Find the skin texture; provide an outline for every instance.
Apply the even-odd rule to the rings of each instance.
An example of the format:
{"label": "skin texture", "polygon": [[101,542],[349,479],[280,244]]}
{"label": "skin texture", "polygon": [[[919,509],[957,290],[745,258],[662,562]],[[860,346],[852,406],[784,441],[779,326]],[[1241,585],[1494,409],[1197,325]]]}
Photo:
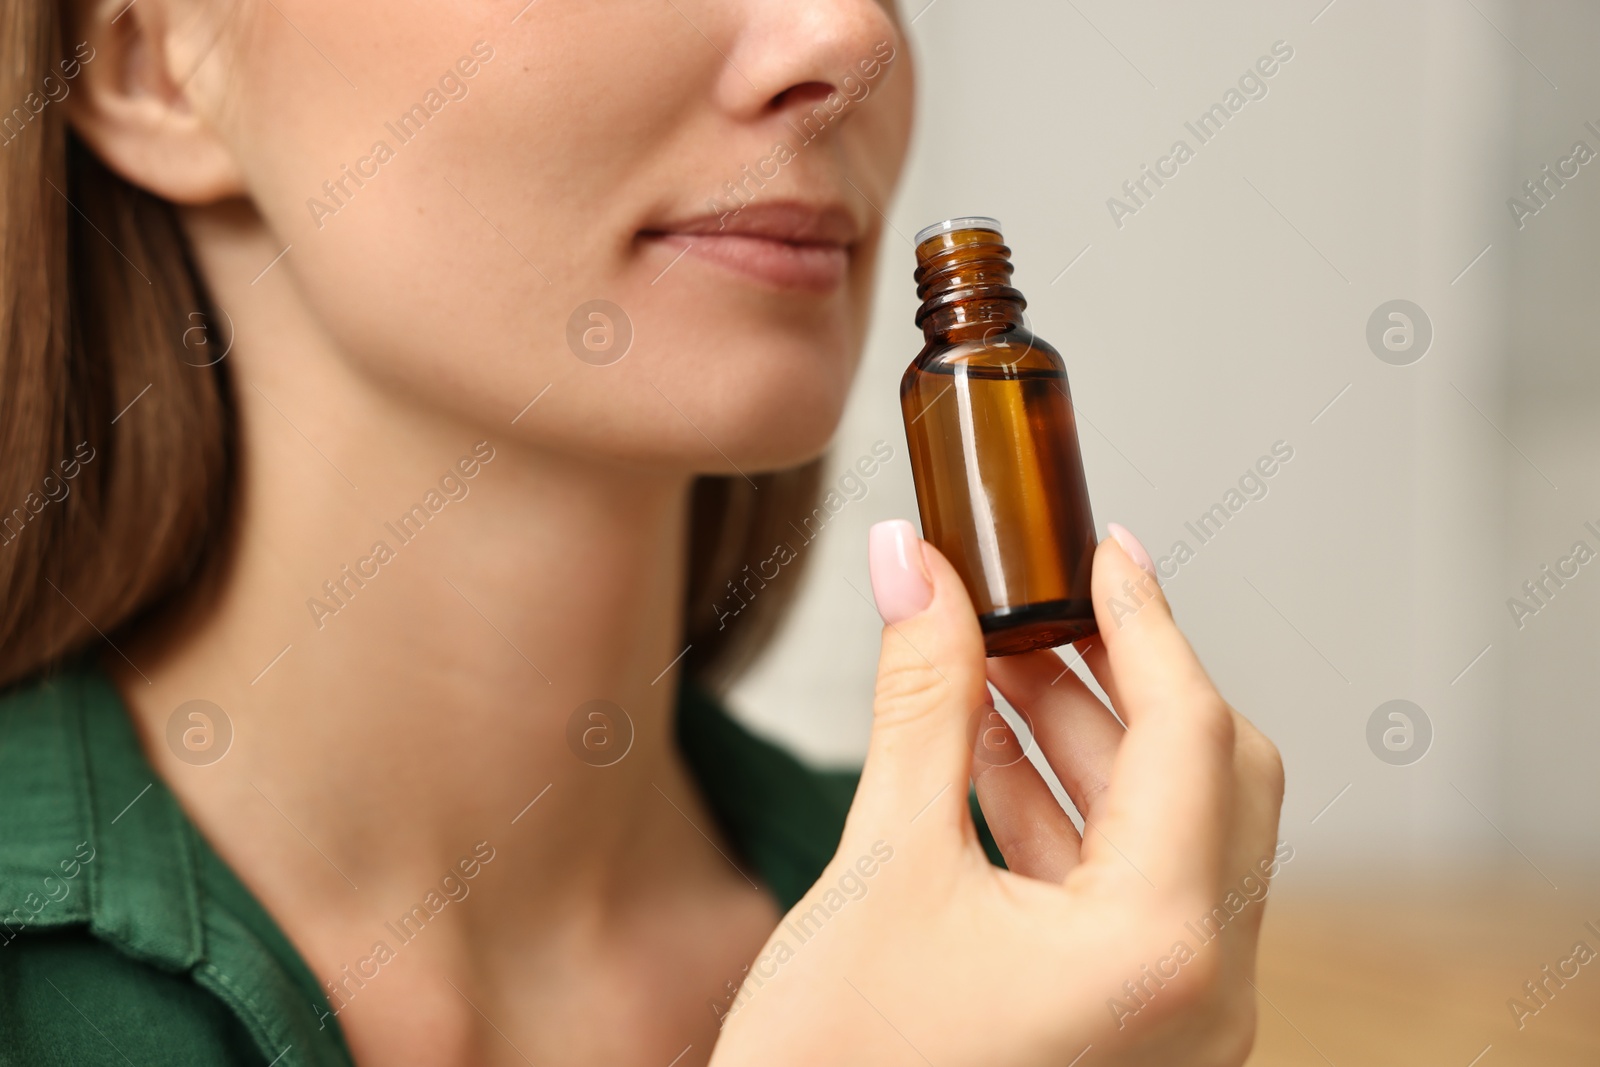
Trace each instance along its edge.
{"label": "skin texture", "polygon": [[[1024,703],[1097,725],[1082,750],[1068,733],[1042,743],[1073,780],[1108,779],[1103,821],[1092,789],[1080,797],[1154,883],[1149,894],[1095,842],[1077,838],[1022,771],[979,768],[978,785],[1018,874],[987,868],[956,805],[972,760],[962,726],[981,700],[984,665],[970,606],[936,556],[932,607],[886,632],[876,726],[863,790],[830,880],[881,836],[900,850],[862,901],[720,1032],[707,1007],[761,950],[780,918],[770,897],[733,868],[670,738],[684,575],[686,492],[696,474],[775,470],[817,455],[836,426],[859,352],[882,216],[905,153],[912,104],[909,57],[892,12],[870,0],[569,0],[448,2],[116,0],[78,4],[68,35],[97,49],[67,105],[79,135],[120,175],[181,206],[237,386],[242,452],[237,544],[222,589],[171,631],[147,634],[111,663],[152,762],[208,839],[288,933],[319,979],[336,979],[481,841],[494,851],[470,888],[344,1003],[337,1021],[362,1064],[601,1063],[748,1063],[899,1062],[910,1055],[862,994],[952,1063],[1062,1063],[1093,1039],[1137,1062],[1237,1063],[1258,911],[1121,1036],[1105,1036],[1104,979],[1166,950],[1165,920],[1211,906],[1216,890],[1273,843],[1276,754],[1221,703],[1161,607],[1140,612],[1123,643],[1088,655],[1131,729],[1127,738],[1072,685]],[[708,202],[836,91],[860,98],[763,187],[738,225],[788,226],[801,245],[829,237],[833,252],[765,247],[766,275],[727,266],[749,250],[705,234]],[[601,773],[574,758],[565,741],[572,709],[596,698],[628,708],[635,733],[627,758]],[[164,740],[172,709],[197,698],[221,706],[236,734],[225,758],[202,767],[179,760]],[[594,298],[622,306],[635,334],[624,359],[596,367],[568,349],[568,316]],[[420,534],[402,544],[386,530],[471,455],[479,464]],[[307,605],[384,538],[395,553],[336,609],[318,615]],[[453,70],[457,88],[407,143],[387,129]],[[1027,686],[1037,660],[995,667],[1001,688]],[[911,662],[907,633],[942,666],[937,684]],[[943,783],[950,794],[906,835],[905,822]],[[369,175],[336,199],[325,190],[349,165]],[[152,392],[126,418],[162,418],[162,398]],[[1110,579],[1138,572],[1114,553]],[[382,139],[394,158],[365,165]],[[869,78],[860,64],[894,54]]]}
{"label": "skin texture", "polygon": [[[176,634],[151,634],[112,663],[156,767],[214,846],[265,904],[324,981],[371,955],[374,942],[480,840],[496,851],[470,889],[351,998],[338,1019],[361,1063],[612,1063],[704,1063],[717,1033],[711,1010],[776,923],[776,905],[719,854],[712,820],[670,742],[682,598],[686,491],[695,474],[793,466],[823,449],[838,419],[859,352],[880,225],[910,130],[910,61],[890,13],[869,0],[805,4],[640,0],[595,5],[549,0],[481,3],[141,0],[80,6],[69,33],[97,48],[70,100],[77,130],[119,174],[178,204],[225,322],[216,325],[238,386],[243,478],[238,549],[223,589]],[[898,53],[861,101],[786,165],[755,201],[832,207],[856,229],[842,283],[825,293],[770,286],[696,257],[640,233],[697,214],[831,91],[882,43]],[[306,203],[344,163],[356,164],[479,41],[495,50],[468,84],[319,230]],[[575,759],[565,740],[569,715],[593,698],[621,704],[637,729],[628,758],[602,772]],[[626,358],[604,368],[580,361],[566,345],[568,315],[595,297],[626,308],[637,338]],[[237,734],[225,759],[201,768],[178,761],[164,742],[168,716],[191,698],[223,707]],[[385,531],[484,439],[495,456],[409,545]],[[382,538],[397,554],[319,629],[305,605]],[[161,397],[151,393],[125,417],[161,419]]]}

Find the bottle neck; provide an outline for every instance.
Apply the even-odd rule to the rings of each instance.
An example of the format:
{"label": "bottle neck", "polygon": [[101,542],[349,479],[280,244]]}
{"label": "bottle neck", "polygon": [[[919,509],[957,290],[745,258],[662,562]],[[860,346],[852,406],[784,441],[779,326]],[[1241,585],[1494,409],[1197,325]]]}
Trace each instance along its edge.
{"label": "bottle neck", "polygon": [[971,298],[958,301],[932,311],[921,323],[925,337],[930,342],[948,343],[981,340],[1023,325],[1024,300],[1018,299]]}
{"label": "bottle neck", "polygon": [[1023,325],[1024,295],[1010,284],[1013,271],[1009,249],[998,232],[987,229],[960,229],[932,236],[918,247],[916,279],[922,304],[915,318],[930,343],[976,340]]}

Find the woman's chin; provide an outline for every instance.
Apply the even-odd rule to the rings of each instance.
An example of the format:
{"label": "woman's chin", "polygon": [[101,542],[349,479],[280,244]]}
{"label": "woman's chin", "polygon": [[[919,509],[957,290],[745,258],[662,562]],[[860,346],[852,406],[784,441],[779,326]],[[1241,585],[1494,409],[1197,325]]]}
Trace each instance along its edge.
{"label": "woman's chin", "polygon": [[837,417],[819,421],[814,425],[793,425],[774,430],[772,426],[752,427],[749,433],[731,438],[732,444],[709,450],[698,450],[691,461],[697,468],[697,473],[753,476],[757,474],[790,469],[807,463],[824,454],[833,440],[838,422]]}
{"label": "woman's chin", "polygon": [[747,408],[737,411],[682,407],[678,410],[638,411],[622,420],[612,415],[588,418],[552,406],[547,420],[514,427],[513,442],[536,453],[573,458],[604,466],[693,476],[706,475],[753,476],[802,466],[828,451],[842,414],[837,405],[831,403],[810,408],[797,403],[782,411]]}
{"label": "woman's chin", "polygon": [[740,388],[687,393],[676,405],[666,426],[654,424],[657,431],[666,431],[671,437],[657,438],[671,450],[688,448],[692,455],[704,458],[713,470],[734,473],[734,468],[747,474],[792,468],[813,460],[827,450],[841,423],[849,379],[843,374],[815,368],[805,375],[781,374],[758,380],[747,376]]}

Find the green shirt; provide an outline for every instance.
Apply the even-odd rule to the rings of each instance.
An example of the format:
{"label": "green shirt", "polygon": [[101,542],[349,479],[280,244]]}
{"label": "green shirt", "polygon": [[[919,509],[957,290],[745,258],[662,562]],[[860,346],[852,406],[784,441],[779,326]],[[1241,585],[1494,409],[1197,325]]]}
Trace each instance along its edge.
{"label": "green shirt", "polygon": [[[0,700],[0,1067],[66,1065],[351,1065],[351,1056],[316,978],[272,918],[203,839],[144,757],[120,697],[98,669],[82,668],[13,691]],[[725,835],[786,911],[815,882],[837,846],[857,778],[854,772],[819,772],[747,731],[701,691],[686,685],[678,695],[678,743]]]}

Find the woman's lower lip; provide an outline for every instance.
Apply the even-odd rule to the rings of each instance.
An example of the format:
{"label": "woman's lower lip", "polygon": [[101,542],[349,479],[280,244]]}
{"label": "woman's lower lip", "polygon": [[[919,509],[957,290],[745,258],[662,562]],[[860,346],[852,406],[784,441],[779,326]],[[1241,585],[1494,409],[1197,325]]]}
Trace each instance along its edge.
{"label": "woman's lower lip", "polygon": [[743,234],[667,234],[654,235],[654,239],[676,250],[674,254],[684,258],[699,258],[773,287],[816,293],[831,293],[842,283],[849,266],[848,248],[835,245],[800,244]]}

